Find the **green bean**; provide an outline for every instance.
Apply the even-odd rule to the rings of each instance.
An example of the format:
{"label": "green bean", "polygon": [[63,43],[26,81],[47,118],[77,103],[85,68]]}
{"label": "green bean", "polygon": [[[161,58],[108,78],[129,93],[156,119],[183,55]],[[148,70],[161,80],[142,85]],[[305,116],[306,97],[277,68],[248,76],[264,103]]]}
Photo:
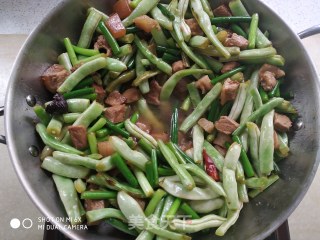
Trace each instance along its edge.
{"label": "green bean", "polygon": [[98,50],[92,49],[83,48],[73,45],[72,46],[75,52],[76,53],[80,55],[89,56],[87,57],[94,56],[100,53]]}
{"label": "green bean", "polygon": [[202,4],[202,6],[204,10],[209,16],[209,17],[213,17],[214,15],[211,7],[209,2],[207,1],[209,0],[200,0]]}
{"label": "green bean", "polygon": [[250,24],[249,33],[248,41],[249,41],[248,49],[254,49],[256,45],[256,41],[258,26],[259,19],[259,15],[256,13],[252,15],[252,19]]}
{"label": "green bean", "polygon": [[259,88],[259,92],[261,99],[263,103],[267,103],[269,100],[268,94],[266,92],[260,85]]}
{"label": "green bean", "polygon": [[159,182],[158,165],[157,153],[155,149],[153,149],[151,155],[152,170],[153,170],[154,181],[152,185],[155,186],[157,186]]}
{"label": "green bean", "polygon": [[248,194],[247,187],[244,183],[239,183],[238,181],[238,194],[240,202],[245,203],[249,202],[249,198]]}
{"label": "green bean", "polygon": [[[154,224],[158,224],[159,219],[161,215],[164,205],[165,199],[162,199],[157,206],[150,219],[150,221]],[[154,239],[154,234],[147,231],[147,230],[143,230],[145,231],[142,231],[136,240],[150,240]]]}
{"label": "green bean", "polygon": [[232,23],[230,27],[231,29],[231,30],[241,36],[242,36],[247,39],[248,37],[247,33],[238,25],[233,23],[233,25]]}
{"label": "green bean", "polygon": [[71,72],[72,65],[69,57],[68,53],[63,53],[59,55],[58,58],[58,63],[63,66],[64,66],[65,69],[69,72]]}
{"label": "green bean", "polygon": [[180,109],[186,112],[190,109],[191,105],[191,99],[189,96],[186,98],[185,99],[182,103]]}
{"label": "green bean", "polygon": [[86,183],[80,178],[76,179],[74,182],[74,186],[77,192],[81,194],[82,193],[86,190]]}
{"label": "green bean", "polygon": [[73,166],[82,166],[91,169],[95,170],[96,168],[96,164],[100,161],[87,157],[83,157],[76,154],[66,153],[59,151],[54,151],[52,155],[53,155],[54,158],[64,164],[67,164]]}
{"label": "green bean", "polygon": [[170,168],[166,168],[158,167],[158,172],[159,176],[170,176],[175,175],[175,172]]}
{"label": "green bean", "polygon": [[260,108],[263,104],[260,93],[259,92],[257,88],[253,88],[255,89],[251,89],[249,92],[251,95],[255,106],[255,110],[256,109]]}
{"label": "green bean", "polygon": [[[226,61],[230,61],[227,59],[222,57],[224,56],[212,45],[210,45],[205,49],[197,48],[195,49],[197,52],[202,54],[206,56],[213,57],[220,57],[220,58],[225,60]],[[229,52],[231,56],[229,59],[233,59],[231,60],[234,61],[234,59],[239,59],[240,57],[241,52],[239,47],[225,47],[228,52]]]}
{"label": "green bean", "polygon": [[114,80],[107,86],[106,90],[107,92],[111,92],[113,91],[123,84],[132,80],[136,77],[136,73],[134,69],[133,69],[131,70],[130,70],[121,74],[118,78]]}
{"label": "green bean", "polygon": [[128,119],[125,122],[125,127],[128,132],[136,137],[140,139],[143,138],[147,140],[149,142],[155,147],[157,147],[157,142],[151,135],[144,131],[134,124]]}
{"label": "green bean", "polygon": [[165,16],[171,21],[175,20],[175,17],[166,7],[159,3],[160,4],[157,4],[158,9],[161,11],[164,16]]}
{"label": "green bean", "polygon": [[147,80],[161,73],[160,71],[156,70],[149,70],[151,71],[146,71],[141,75],[136,77],[136,79],[132,82],[132,86],[139,86],[144,82],[149,81]]}
{"label": "green bean", "polygon": [[74,66],[77,64],[78,60],[75,52],[72,46],[72,44],[69,38],[64,38],[64,44],[68,54],[69,58],[73,67]]}
{"label": "green bean", "polygon": [[170,228],[176,231],[186,233],[194,233],[198,232],[202,230],[221,226],[221,225],[225,220],[226,219],[219,216],[211,214],[203,217],[202,218],[190,221],[191,220],[185,220],[175,219],[171,222],[170,223]]}
{"label": "green bean", "polygon": [[101,129],[96,131],[96,135],[98,138],[102,138],[107,136],[111,133],[110,132],[107,128],[101,128]]}
{"label": "green bean", "polygon": [[80,97],[79,98],[87,99],[91,101],[95,101],[97,98],[97,94],[95,93],[91,93],[93,94],[87,94]]}
{"label": "green bean", "polygon": [[39,105],[35,105],[33,108],[34,111],[37,116],[42,124],[46,126],[49,124],[51,120],[51,116],[47,113],[43,107]]}
{"label": "green bean", "polygon": [[89,155],[87,155],[87,157],[97,160],[101,160],[103,157],[101,154],[97,153],[93,153]]}
{"label": "green bean", "polygon": [[297,114],[297,110],[292,104],[290,101],[284,100],[283,102],[276,107],[276,111],[280,113],[295,114]]}
{"label": "green bean", "polygon": [[211,25],[210,18],[203,8],[200,0],[191,0],[190,3],[191,10],[195,18],[199,24],[199,25],[204,32],[207,36],[210,41],[225,58],[229,58],[231,56],[230,54],[218,39],[214,33],[212,28]]}
{"label": "green bean", "polygon": [[[89,128],[87,132],[89,133],[94,132],[96,132],[102,128],[106,125],[107,121],[104,117],[102,117],[90,128]],[[101,137],[101,136],[102,135],[98,136]]]}
{"label": "green bean", "polygon": [[169,46],[167,42],[167,39],[165,35],[160,26],[156,27],[155,27],[151,29],[151,34],[153,38],[153,40],[157,45],[161,45],[166,47],[170,47]]}
{"label": "green bean", "polygon": [[226,193],[227,197],[226,197],[228,208],[231,210],[235,210],[239,209],[240,205],[240,203],[238,197],[237,184],[235,175],[235,171],[224,167],[223,170],[223,187]]}
{"label": "green bean", "polygon": [[190,99],[192,103],[192,104],[194,107],[198,106],[198,105],[201,101],[201,97],[199,92],[194,83],[190,83],[187,85],[187,89],[189,93]]}
{"label": "green bean", "polygon": [[[154,147],[149,141],[144,138],[141,138],[138,142],[138,144],[142,149],[144,151],[149,155],[151,155],[152,151],[154,148]],[[154,149],[156,150],[157,157],[159,158],[163,158],[163,156],[162,156],[160,151],[158,149]]]}
{"label": "green bean", "polygon": [[203,58],[210,67],[210,69],[211,69],[216,73],[220,73],[221,70],[223,66],[224,65],[217,60],[213,58],[212,58],[204,55],[202,56]]}
{"label": "green bean", "polygon": [[244,169],[244,171],[247,177],[253,177],[254,175],[254,171],[251,164],[249,159],[243,147],[242,143],[240,139],[237,135],[235,135],[232,137],[233,141],[237,142],[241,147],[241,155],[240,160]]}
{"label": "green bean", "polygon": [[167,53],[164,53],[163,58],[162,56],[162,60],[168,63],[169,64],[171,64],[181,59],[180,58],[179,56],[175,56],[171,54]]}
{"label": "green bean", "polygon": [[159,0],[142,0],[137,6],[131,13],[129,16],[122,21],[123,25],[126,27],[131,26],[129,25],[133,24],[133,20],[138,17],[146,14],[158,4]]}
{"label": "green bean", "polygon": [[180,53],[180,51],[176,49],[163,46],[159,45],[158,44],[156,48],[157,52],[162,53],[168,53],[172,55],[179,55]]}
{"label": "green bean", "polygon": [[40,136],[43,142],[47,145],[53,149],[65,152],[71,153],[78,154],[82,155],[84,153],[66,144],[62,143],[51,136],[47,134],[46,128],[43,124],[39,123],[36,126],[36,130]]}
{"label": "green bean", "polygon": [[95,190],[93,191],[85,191],[81,193],[81,199],[91,199],[95,200],[108,199],[116,199],[117,195],[117,192],[113,191],[109,191],[103,190],[104,191],[99,190]]}
{"label": "green bean", "polygon": [[207,200],[191,201],[189,203],[193,210],[194,209],[197,213],[206,214],[210,213],[213,211],[219,209],[223,206],[225,201],[220,198],[216,198],[216,199]]}
{"label": "green bean", "polygon": [[129,4],[132,9],[133,7],[133,9],[137,7],[140,3],[142,0],[132,0]]}
{"label": "green bean", "polygon": [[263,62],[267,62],[267,59],[270,59],[276,55],[276,49],[272,47],[266,47],[268,48],[254,49],[244,50],[240,52],[241,53],[237,56],[233,56],[229,59],[223,58],[218,59],[222,62],[239,61],[241,61],[247,63],[256,64],[260,62],[265,63]]}
{"label": "green bean", "polygon": [[120,128],[110,121],[111,120],[105,119],[106,120],[106,124],[108,128],[112,130],[114,132],[126,138],[127,138],[131,135],[129,133],[121,128]]}
{"label": "green bean", "polygon": [[152,17],[160,24],[160,26],[170,31],[174,30],[173,29],[172,21],[171,21],[162,13],[158,7],[154,7],[150,12]]}
{"label": "green bean", "polygon": [[[142,171],[137,168],[133,168],[134,173],[138,181],[138,182],[146,197],[151,197],[154,193],[154,191],[148,180],[149,179],[145,175]],[[149,161],[146,165],[146,171],[148,175],[148,164],[150,163]]]}
{"label": "green bean", "polygon": [[170,135],[170,139],[172,142],[177,144],[178,142],[178,109],[179,108],[175,107],[172,114],[171,120]]}
{"label": "green bean", "polygon": [[71,225],[76,225],[81,224],[81,220],[80,222],[81,216],[79,206],[79,200],[72,180],[64,177],[53,174],[52,176],[57,189],[61,200],[63,204],[68,216],[70,220]]}
{"label": "green bean", "polygon": [[141,198],[146,198],[146,197],[143,192],[139,189],[134,188],[126,184],[122,183],[121,183],[114,178],[104,173],[99,173],[96,175],[91,175],[86,182],[95,184],[99,186],[108,188],[112,190],[120,191],[124,191],[127,192],[134,197]]}
{"label": "green bean", "polygon": [[211,18],[211,24],[215,24],[230,23],[231,23],[248,22],[249,24],[252,20],[252,18],[251,17],[241,16],[228,16],[224,17],[217,17]]}
{"label": "green bean", "polygon": [[198,164],[203,165],[203,159],[202,154],[204,139],[204,133],[202,128],[197,124],[193,126],[192,134],[193,142],[193,158],[195,163]]}
{"label": "green bean", "polygon": [[108,29],[105,25],[103,21],[100,21],[98,24],[98,26],[100,30],[103,34],[106,40],[111,48],[114,55],[117,55],[121,53],[121,52],[120,48],[116,40],[112,35]]}
{"label": "green bean", "polygon": [[119,54],[117,54],[117,57],[120,58],[131,55],[134,51],[134,50],[131,44],[126,44],[124,45],[119,48],[120,50]]}
{"label": "green bean", "polygon": [[[242,4],[241,0],[234,0],[228,3],[231,11],[234,16],[239,16],[248,17],[250,16],[247,11],[243,4]],[[264,48],[270,46],[271,46],[272,43],[270,42],[260,30],[261,29],[257,29],[257,33],[256,46],[259,48]],[[249,28],[248,25],[243,24],[243,26],[247,32],[249,32]]]}
{"label": "green bean", "polygon": [[83,48],[88,48],[91,42],[92,37],[97,27],[100,20],[101,20],[102,16],[100,13],[100,12],[93,8],[92,8],[90,9],[89,10],[89,14],[83,26],[83,27],[77,46]]}
{"label": "green bean", "polygon": [[106,157],[102,159],[98,162],[97,162],[96,166],[96,170],[97,172],[101,172],[108,171],[114,168],[115,166],[112,161],[111,156],[107,156],[109,157]]}
{"label": "green bean", "polygon": [[[178,2],[177,10],[176,10],[176,14],[173,25],[174,29],[177,29],[179,25],[182,34],[182,38],[180,34],[179,38],[182,40],[183,39],[187,42],[190,40],[191,36],[191,30],[189,26],[189,25],[186,24],[185,19],[185,15],[187,11],[189,3],[189,0],[182,0]],[[175,9],[170,6],[170,10],[174,13]]]}
{"label": "green bean", "polygon": [[160,140],[159,142],[158,140],[158,145],[160,149],[160,150],[171,167],[174,170],[181,180],[181,181],[186,189],[191,190],[196,186],[192,177],[184,168],[180,166],[176,157],[175,156],[167,146]]}
{"label": "green bean", "polygon": [[192,37],[189,42],[189,45],[192,47],[196,48],[205,49],[209,46],[210,42],[208,38],[201,36],[197,35],[197,36]]}
{"label": "green bean", "polygon": [[[191,190],[190,191],[186,191],[182,183],[174,181],[172,180],[176,180],[180,181],[178,176],[168,176],[170,177],[166,177],[160,178],[159,184],[165,191],[174,196],[177,197],[184,199],[193,200],[206,200],[213,199],[219,197],[219,195],[208,186],[202,188],[197,186]],[[201,182],[202,186],[204,184],[202,180]]]}
{"label": "green bean", "polygon": [[182,200],[179,198],[175,198],[174,202],[173,203],[168,211],[166,215],[166,219],[171,220],[174,218],[181,204]]}
{"label": "green bean", "polygon": [[241,145],[237,143],[233,143],[228,149],[226,156],[225,155],[224,167],[230,169],[234,171],[236,170],[238,161],[240,156],[241,150]]}
{"label": "green bean", "polygon": [[40,156],[40,160],[42,161],[47,157],[52,156],[53,149],[48,146],[44,146],[44,147],[41,152]]}
{"label": "green bean", "polygon": [[246,66],[242,66],[237,68],[236,68],[217,77],[211,80],[211,83],[214,85],[219,82],[220,82],[225,79],[230,77],[239,72],[241,72],[245,70],[246,68]]}
{"label": "green bean", "polygon": [[137,167],[142,170],[145,170],[145,165],[148,161],[148,159],[141,153],[137,151],[131,150],[129,146],[122,140],[119,138],[115,136],[111,136],[113,137],[110,137],[110,140],[113,145],[114,149],[129,163]]}
{"label": "green bean", "polygon": [[274,129],[273,122],[274,114],[274,110],[272,110],[264,116],[262,121],[261,128],[261,132],[259,148],[259,156],[260,170],[261,174],[265,175],[269,175],[273,169],[273,165],[274,143]]}
{"label": "green bean", "polygon": [[197,166],[193,164],[186,164],[182,166],[187,170],[191,172],[195,175],[203,180],[208,186],[210,188],[216,193],[221,196],[226,196],[225,190],[215,181],[203,170]]}
{"label": "green bean", "polygon": [[[166,218],[167,213],[171,207],[173,203],[175,198],[173,196],[169,195],[164,199],[164,205],[158,221],[158,224],[161,228],[166,229],[168,226],[168,222]],[[157,236],[156,240],[163,240],[166,238],[162,238],[158,236]]]}
{"label": "green bean", "polygon": [[204,147],[206,151],[206,152],[213,161],[215,165],[220,172],[222,172],[223,167],[224,163],[224,158],[220,153],[220,152],[213,147],[208,141],[204,141]]}
{"label": "green bean", "polygon": [[132,229],[125,223],[117,219],[113,218],[109,218],[105,220],[107,224],[108,224],[117,229],[123,232],[132,236],[138,236],[138,232],[134,229]]}
{"label": "green bean", "polygon": [[48,156],[49,157],[45,157],[41,165],[41,168],[45,169],[48,171],[61,176],[69,178],[84,178],[89,175],[90,170],[86,168],[79,166],[72,166],[64,164],[57,160],[52,157]]}
{"label": "green bean", "polygon": [[93,88],[84,88],[82,89],[76,90],[66,93],[63,94],[64,99],[78,98],[81,98],[81,96],[88,94],[94,93],[95,91],[95,89]]}
{"label": "green bean", "polygon": [[118,153],[116,153],[111,156],[111,160],[114,165],[115,165],[122,175],[132,187],[137,188],[139,185],[138,181],[132,172],[126,164],[124,160],[122,158]]}
{"label": "green bean", "polygon": [[177,158],[179,163],[181,164],[185,164],[187,162],[195,164],[194,163],[194,162],[192,158],[188,156],[179,148],[178,144],[175,144],[171,142],[170,141],[167,145]]}
{"label": "green bean", "polygon": [[190,219],[199,219],[200,217],[194,209],[192,209],[192,207],[185,202],[180,205],[180,209],[178,209],[182,211],[186,214],[192,218]]}
{"label": "green bean", "polygon": [[220,93],[222,88],[222,84],[221,83],[217,83],[205,96],[197,106],[194,110],[183,122],[180,128],[181,131],[185,133],[197,122],[207,109],[214,100],[218,97]]}
{"label": "green bean", "polygon": [[63,124],[57,117],[53,117],[50,121],[48,125],[47,126],[47,130],[48,134],[53,135],[51,136],[56,136],[56,137],[60,135],[62,128]]}
{"label": "green bean", "polygon": [[262,192],[270,186],[279,179],[279,176],[277,175],[272,175],[268,178],[266,179],[268,179],[268,183],[266,185],[263,189],[256,189],[252,190],[248,193],[251,198],[253,198],[260,194]]}
{"label": "green bean", "polygon": [[99,221],[103,219],[110,218],[110,217],[118,219],[123,221],[127,221],[127,220],[120,210],[111,208],[100,208],[102,209],[91,210],[86,212],[86,217],[89,224],[92,223]]}
{"label": "green bean", "polygon": [[152,63],[160,70],[164,72],[169,75],[173,74],[172,73],[172,67],[160,59],[155,56],[141,41],[138,36],[135,36],[135,40],[134,41],[137,46],[142,54]]}
{"label": "green bean", "polygon": [[254,121],[268,113],[283,102],[283,98],[274,98],[269,101],[269,102],[265,104],[254,112],[242,123],[240,123],[239,127],[233,132],[233,136],[238,135],[242,132],[245,127],[247,122],[250,122]]}
{"label": "green bean", "polygon": [[229,118],[230,118],[236,121],[239,117],[243,109],[246,99],[246,92],[247,84],[245,83],[241,83],[239,88],[237,96],[234,102],[231,110],[229,114]]}
{"label": "green bean", "polygon": [[129,61],[127,65],[128,70],[132,70],[135,66],[136,62],[135,64],[135,57],[132,57]]}
{"label": "green bean", "polygon": [[149,217],[155,210],[157,206],[161,200],[166,194],[166,192],[161,189],[158,189],[154,194],[150,201],[149,202],[144,212],[147,217]]}
{"label": "green bean", "polygon": [[93,155],[93,153],[98,153],[97,141],[96,136],[94,132],[91,132],[87,134],[87,138],[90,150],[90,151]]}
{"label": "green bean", "polygon": [[267,186],[268,182],[268,178],[264,177],[259,178],[255,177],[251,177],[253,178],[247,178],[245,182],[245,183],[248,188],[259,189],[263,189]]}
{"label": "green bean", "polygon": [[277,133],[278,137],[279,144],[279,148],[278,150],[280,154],[284,157],[287,157],[289,153],[290,150],[288,146],[287,135],[284,133]]}
{"label": "green bean", "polygon": [[190,240],[191,238],[185,235],[173,232],[163,229],[157,225],[152,223],[145,215],[136,200],[126,193],[122,191],[118,193],[117,200],[119,207],[121,211],[125,216],[128,220],[133,215],[139,217],[139,219],[143,219],[143,226],[142,226],[134,221],[131,222],[134,226],[141,230],[145,230],[148,229],[148,231],[161,237],[168,238],[168,239],[185,240]]}
{"label": "green bean", "polygon": [[249,136],[250,156],[251,156],[253,165],[259,177],[260,175],[261,177],[259,158],[259,147],[260,135],[260,131],[257,125],[251,122],[249,122],[246,124],[248,131]]}
{"label": "green bean", "polygon": [[179,46],[186,55],[200,67],[206,69],[206,64],[203,59],[199,58],[200,57],[196,55],[184,41],[183,39],[179,39],[178,36],[178,34],[182,34],[180,28],[176,29],[175,28],[175,32],[171,32],[172,35],[174,39]]}
{"label": "green bean", "polygon": [[268,93],[268,97],[271,98],[276,97],[280,97],[280,81],[277,81],[276,84],[272,90]]}
{"label": "green bean", "polygon": [[87,99],[68,99],[67,101],[68,107],[68,111],[72,113],[81,113],[85,111],[90,105],[90,101]]}
{"label": "green bean", "polygon": [[223,223],[221,225],[215,232],[216,235],[220,236],[224,236],[224,235],[229,228],[233,225],[234,225],[238,218],[239,218],[240,212],[242,208],[243,204],[241,202],[239,209],[234,211],[230,211],[228,214],[227,220]]}
{"label": "green bean", "polygon": [[90,74],[99,70],[107,66],[107,62],[105,58],[100,57],[100,58],[94,60],[90,62],[86,63],[81,66],[74,72],[66,78],[62,85],[58,88],[58,92],[63,94],[64,93],[69,92],[83,79]]}

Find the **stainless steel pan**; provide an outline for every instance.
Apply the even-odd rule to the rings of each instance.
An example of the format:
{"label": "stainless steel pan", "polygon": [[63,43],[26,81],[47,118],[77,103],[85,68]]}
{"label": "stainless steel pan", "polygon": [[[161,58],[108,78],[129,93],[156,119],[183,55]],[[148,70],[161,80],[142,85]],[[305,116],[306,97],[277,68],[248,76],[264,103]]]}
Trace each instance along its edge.
{"label": "stainless steel pan", "polygon": [[[250,13],[257,12],[261,15],[261,28],[269,30],[274,44],[279,51],[287,60],[286,69],[288,82],[287,87],[295,92],[296,96],[293,104],[298,108],[303,124],[302,129],[293,133],[290,137],[291,155],[279,164],[281,171],[281,180],[265,192],[245,206],[237,223],[231,228],[223,239],[263,239],[269,235],[282,223],[286,220],[302,199],[313,179],[319,163],[319,86],[316,71],[299,38],[274,12],[261,2],[254,0],[242,0]],[[35,96],[38,102],[43,103],[48,100],[48,96],[41,83],[39,77],[47,67],[56,61],[58,54],[64,51],[61,40],[67,36],[76,42],[84,22],[87,7],[91,5],[107,12],[114,1],[100,0],[81,1],[77,0],[65,0],[48,15],[30,36],[21,51],[14,66],[7,92],[5,108],[5,124],[7,141],[13,165],[20,180],[30,197],[44,215],[49,218],[65,216],[65,212],[57,194],[52,180],[46,172],[40,169],[39,159],[30,155],[27,150],[31,145],[41,146],[39,139],[35,134],[33,121],[35,116],[31,108],[26,104],[26,96],[31,95]],[[99,228],[84,231],[61,229],[71,239],[128,239],[126,236],[107,226],[100,226]],[[213,239],[213,234],[197,235],[195,239]],[[62,228],[65,223],[52,222]],[[223,1],[211,1],[216,5]],[[319,32],[319,25],[315,30]],[[303,35],[309,35],[309,31]]]}

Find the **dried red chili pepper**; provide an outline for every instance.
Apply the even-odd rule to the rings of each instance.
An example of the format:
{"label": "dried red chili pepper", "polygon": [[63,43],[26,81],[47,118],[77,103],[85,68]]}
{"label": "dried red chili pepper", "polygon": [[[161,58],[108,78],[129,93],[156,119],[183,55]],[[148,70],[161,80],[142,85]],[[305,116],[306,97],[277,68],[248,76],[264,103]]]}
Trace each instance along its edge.
{"label": "dried red chili pepper", "polygon": [[220,179],[219,175],[218,170],[215,165],[213,161],[209,155],[207,154],[205,150],[203,150],[203,158],[204,160],[206,173],[217,182],[221,180]]}

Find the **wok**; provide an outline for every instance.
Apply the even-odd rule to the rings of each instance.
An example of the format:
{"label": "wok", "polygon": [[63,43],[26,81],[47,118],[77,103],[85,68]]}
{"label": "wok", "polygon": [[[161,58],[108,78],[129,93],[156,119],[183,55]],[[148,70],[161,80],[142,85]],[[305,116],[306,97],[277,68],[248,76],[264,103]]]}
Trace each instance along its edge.
{"label": "wok", "polygon": [[[47,67],[55,62],[59,54],[65,51],[61,40],[67,36],[76,43],[85,20],[86,10],[89,6],[93,6],[108,13],[108,8],[113,4],[115,0],[89,0],[85,1],[73,0],[65,0],[60,3],[42,22],[31,34],[19,54],[14,66],[7,92],[5,107],[5,125],[7,142],[12,162],[19,178],[26,191],[35,204],[45,216],[51,219],[52,223],[58,226],[64,234],[73,239],[125,239],[129,238],[105,224],[87,231],[63,229],[64,223],[58,222],[53,218],[67,216],[49,174],[40,169],[40,162],[38,158],[29,154],[28,150],[31,145],[42,147],[42,145],[34,130],[34,122],[35,116],[31,108],[26,104],[26,95],[34,95],[39,103],[43,103],[50,99],[40,81],[39,77]],[[295,98],[293,103],[297,108],[304,126],[290,136],[291,153],[289,157],[278,164],[281,170],[281,179],[266,191],[245,205],[237,222],[222,239],[263,239],[269,235],[286,220],[302,199],[313,179],[319,163],[319,86],[316,71],[299,38],[274,12],[261,2],[254,0],[242,0],[250,13],[258,12],[261,16],[260,27],[270,31],[271,40],[282,56],[286,57],[287,88],[295,92]],[[195,239],[212,239],[214,234],[207,234],[197,235]],[[222,1],[211,1],[216,6]],[[310,30],[302,35],[305,36],[310,35]],[[319,27],[313,30],[319,31]]]}

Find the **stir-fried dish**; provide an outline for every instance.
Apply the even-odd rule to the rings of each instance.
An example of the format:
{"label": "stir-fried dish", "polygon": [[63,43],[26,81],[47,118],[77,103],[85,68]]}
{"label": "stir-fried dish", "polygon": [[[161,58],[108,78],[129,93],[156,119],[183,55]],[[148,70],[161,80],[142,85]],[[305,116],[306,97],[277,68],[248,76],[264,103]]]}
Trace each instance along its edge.
{"label": "stir-fried dish", "polygon": [[113,13],[108,15],[95,8],[90,8],[79,39],[73,41],[68,38],[63,39],[66,52],[58,56],[57,63],[49,67],[41,77],[43,84],[53,95],[52,101],[33,107],[39,121],[35,129],[45,145],[41,154],[41,167],[51,173],[62,202],[72,225],[84,223],[94,225],[105,222],[124,232],[142,239],[190,239],[189,234],[216,227],[216,235],[222,236],[236,223],[244,203],[260,194],[279,179],[278,161],[288,156],[289,151],[287,134],[297,113],[289,100],[293,97],[292,93],[284,91],[286,83],[283,57],[279,55],[268,38],[269,33],[259,30],[259,13],[248,13],[240,0],[234,0],[229,3],[212,8],[207,0],[173,0],[168,4],[163,4],[156,0],[117,0],[113,6]]}

